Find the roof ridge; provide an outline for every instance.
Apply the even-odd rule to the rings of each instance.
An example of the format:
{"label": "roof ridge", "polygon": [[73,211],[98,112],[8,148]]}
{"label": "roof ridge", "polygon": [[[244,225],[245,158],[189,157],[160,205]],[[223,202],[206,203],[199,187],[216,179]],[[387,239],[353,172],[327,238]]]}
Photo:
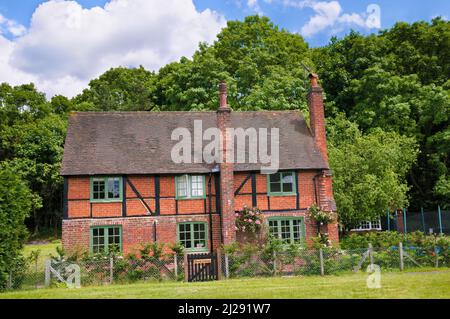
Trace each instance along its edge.
{"label": "roof ridge", "polygon": [[[179,113],[188,114],[200,114],[215,113],[217,112],[208,110],[206,111],[71,111],[68,115],[122,115],[145,114],[152,115],[163,114],[175,114]],[[259,110],[255,111],[253,110],[249,111],[245,111],[241,110],[234,111],[231,113],[240,113],[238,114],[247,113],[294,113],[301,112],[300,108],[293,110]]]}

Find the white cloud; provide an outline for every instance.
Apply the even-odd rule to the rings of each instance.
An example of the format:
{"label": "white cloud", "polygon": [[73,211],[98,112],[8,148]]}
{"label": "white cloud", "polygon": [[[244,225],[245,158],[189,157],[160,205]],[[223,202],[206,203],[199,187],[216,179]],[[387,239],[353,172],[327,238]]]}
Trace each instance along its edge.
{"label": "white cloud", "polygon": [[20,36],[22,35],[26,32],[26,28],[22,25],[12,20],[5,18],[1,13],[0,16],[0,35],[7,33],[9,33],[14,36]]}
{"label": "white cloud", "polygon": [[283,0],[283,5],[286,6],[301,9],[308,7],[314,10],[314,14],[301,28],[301,34],[306,37],[310,37],[325,30],[328,30],[332,33],[336,33],[349,26],[356,26],[364,28],[380,28],[379,7],[375,5],[368,6],[367,13],[343,13],[342,7],[338,1],[319,1],[307,0],[303,1],[293,0]]}
{"label": "white cloud", "polygon": [[[112,0],[103,7],[83,8],[75,1],[52,0],[41,4],[33,14],[29,29],[22,30],[10,27],[9,32],[16,36],[11,41],[0,35],[0,82],[5,81],[14,84],[32,81],[49,96],[60,94],[72,96],[80,92],[92,78],[96,77],[111,67],[124,66],[134,67],[141,65],[152,70],[156,70],[167,63],[177,60],[182,56],[191,56],[200,41],[212,42],[226,22],[223,16],[208,9],[199,13],[191,0]],[[4,18],[0,15],[0,26]]]}

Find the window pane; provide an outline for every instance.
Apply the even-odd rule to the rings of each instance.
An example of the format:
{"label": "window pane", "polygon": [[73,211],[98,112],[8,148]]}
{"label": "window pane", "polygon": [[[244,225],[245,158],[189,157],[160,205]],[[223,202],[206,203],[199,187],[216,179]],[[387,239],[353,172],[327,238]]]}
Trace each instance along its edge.
{"label": "window pane", "polygon": [[191,182],[192,196],[202,196],[204,195],[203,188],[204,190],[203,180],[204,182],[203,176],[191,176]]}
{"label": "window pane", "polygon": [[289,184],[283,184],[283,192],[293,192],[293,184],[291,183],[287,183]]}
{"label": "window pane", "polygon": [[372,222],[372,227],[373,229],[377,229],[381,228],[380,221],[381,220],[377,220]]}
{"label": "window pane", "polygon": [[187,189],[187,175],[185,175],[177,178],[177,195],[180,197],[186,197],[188,196]]}
{"label": "window pane", "polygon": [[108,198],[113,199],[120,198],[120,179],[117,177],[113,178],[108,178]]}
{"label": "window pane", "polygon": [[269,223],[269,234],[276,238],[279,238],[278,227],[278,221],[276,220],[270,220]]}
{"label": "window pane", "polygon": [[290,225],[290,224],[289,220],[281,220],[281,239],[286,242],[289,242],[291,238]]}
{"label": "window pane", "polygon": [[281,192],[281,183],[270,183],[270,192]]}
{"label": "window pane", "polygon": [[178,225],[179,229],[179,238],[182,245],[186,248],[190,248],[192,247],[191,236],[191,225],[189,224],[180,224]]}
{"label": "window pane", "polygon": [[201,248],[206,247],[206,239],[205,224],[200,224],[196,223],[198,224],[194,224],[194,241],[193,246],[196,248]]}
{"label": "window pane", "polygon": [[301,238],[301,220],[297,220],[296,218],[296,220],[292,220],[293,234],[293,238],[291,238],[295,241],[299,241]]}
{"label": "window pane", "polygon": [[293,173],[285,173],[281,174],[283,175],[282,181],[283,185],[282,186],[283,192],[293,192],[294,178],[292,174]]}
{"label": "window pane", "polygon": [[110,227],[112,228],[108,228],[108,245],[110,250],[113,248],[111,247],[115,247],[115,249],[120,250],[121,239],[120,238],[120,228],[118,227]]}
{"label": "window pane", "polygon": [[94,253],[100,253],[104,251],[105,247],[104,228],[94,228],[92,231],[92,249]]}
{"label": "window pane", "polygon": [[271,174],[270,176],[270,180],[271,184],[273,182],[278,182],[279,184],[280,180],[280,173],[273,173],[275,174]]}
{"label": "window pane", "polygon": [[105,197],[105,183],[103,179],[94,179],[93,182],[93,199],[104,199]]}

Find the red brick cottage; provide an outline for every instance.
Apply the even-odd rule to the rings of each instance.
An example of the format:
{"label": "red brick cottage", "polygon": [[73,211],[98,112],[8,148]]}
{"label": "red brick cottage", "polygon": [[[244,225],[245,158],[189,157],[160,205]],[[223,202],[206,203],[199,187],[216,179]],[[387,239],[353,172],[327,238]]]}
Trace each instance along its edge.
{"label": "red brick cottage", "polygon": [[[128,253],[144,244],[156,241],[164,243],[181,242],[188,251],[208,251],[236,240],[235,221],[235,212],[241,210],[244,205],[261,209],[269,225],[269,232],[288,241],[307,240],[317,235],[317,225],[307,214],[308,207],[316,203],[325,211],[336,210],[332,190],[332,180],[328,164],[322,91],[315,75],[310,75],[311,86],[308,96],[310,119],[309,127],[299,111],[278,111],[232,112],[226,102],[226,85],[220,84],[220,106],[216,112],[79,112],[70,114],[61,173],[64,178],[64,215],[62,227],[62,243],[66,250],[89,249],[93,252],[106,251],[113,244],[119,245],[123,253]],[[219,164],[193,163],[176,164],[171,159],[171,150],[176,141],[171,141],[171,132],[179,126],[193,131],[193,120],[202,120],[203,129],[216,126],[222,132],[228,127],[279,128],[279,172],[269,175],[260,173],[260,165],[248,163],[233,163],[225,161]],[[337,224],[330,224],[326,229],[332,241],[338,241]],[[225,151],[228,140],[223,147]]]}

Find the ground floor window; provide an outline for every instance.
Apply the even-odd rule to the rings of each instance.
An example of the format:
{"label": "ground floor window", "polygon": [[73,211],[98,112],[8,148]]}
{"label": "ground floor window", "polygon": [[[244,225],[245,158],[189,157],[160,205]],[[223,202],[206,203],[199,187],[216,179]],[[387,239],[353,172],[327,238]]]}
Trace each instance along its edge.
{"label": "ground floor window", "polygon": [[305,232],[304,221],[303,217],[273,217],[268,219],[269,233],[270,235],[283,241],[288,243],[293,242],[301,242],[305,237]]}
{"label": "ground floor window", "polygon": [[91,253],[108,253],[113,251],[118,252],[122,252],[122,230],[121,226],[100,226],[96,227],[91,227]]}
{"label": "ground floor window", "polygon": [[365,221],[360,224],[359,227],[352,229],[354,231],[358,231],[377,230],[381,230],[381,223],[380,219],[378,219],[374,221]]}
{"label": "ground floor window", "polygon": [[203,251],[207,250],[207,227],[206,223],[202,222],[185,222],[178,224],[178,240],[184,247],[188,251]]}

